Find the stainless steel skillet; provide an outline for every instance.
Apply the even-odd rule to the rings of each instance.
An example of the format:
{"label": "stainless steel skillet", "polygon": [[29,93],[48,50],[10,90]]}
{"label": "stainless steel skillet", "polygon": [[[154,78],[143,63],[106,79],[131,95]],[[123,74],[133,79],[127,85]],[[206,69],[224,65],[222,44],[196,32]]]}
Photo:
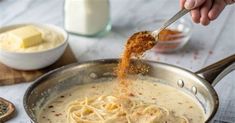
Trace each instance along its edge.
{"label": "stainless steel skillet", "polygon": [[[165,80],[167,85],[172,86],[178,89],[183,92],[188,94],[196,98],[203,108],[206,118],[206,122],[209,122],[214,116],[217,111],[219,104],[219,100],[216,92],[213,87],[223,77],[230,72],[235,69],[235,55],[233,55],[216,63],[198,71],[194,73],[184,69],[172,65],[151,61],[143,61],[150,66],[150,70],[145,76],[153,77]],[[81,63],[72,64],[52,71],[46,74],[35,81],[27,90],[24,96],[24,107],[27,114],[32,122],[37,123],[37,110],[47,102],[49,97],[53,93],[59,93],[72,87],[78,85],[85,83],[92,82],[98,82],[95,80],[107,78],[114,77],[113,73],[113,69],[117,66],[118,59],[107,59],[105,60],[98,60]],[[135,60],[132,61],[135,62]]]}

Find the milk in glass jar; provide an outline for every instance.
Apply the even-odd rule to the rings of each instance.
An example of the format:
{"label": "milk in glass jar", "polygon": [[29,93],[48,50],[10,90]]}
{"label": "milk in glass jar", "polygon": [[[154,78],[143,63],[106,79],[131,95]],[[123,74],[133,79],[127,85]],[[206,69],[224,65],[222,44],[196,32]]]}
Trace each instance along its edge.
{"label": "milk in glass jar", "polygon": [[64,6],[65,12],[65,21],[64,19],[65,28],[68,32],[80,35],[87,36],[96,36],[104,34],[110,30],[111,29],[110,18],[110,9],[109,0],[65,0],[65,8]]}

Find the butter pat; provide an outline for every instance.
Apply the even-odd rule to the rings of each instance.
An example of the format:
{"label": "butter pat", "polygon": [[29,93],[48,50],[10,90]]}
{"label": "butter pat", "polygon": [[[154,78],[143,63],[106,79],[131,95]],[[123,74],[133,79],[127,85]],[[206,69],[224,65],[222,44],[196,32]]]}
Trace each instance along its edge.
{"label": "butter pat", "polygon": [[20,46],[18,47],[25,48],[31,47],[37,45],[43,42],[42,37],[41,31],[40,33],[36,28],[37,27],[31,26],[23,26],[25,27],[21,27],[10,31],[8,33],[10,36],[12,40],[16,41],[16,43]]}

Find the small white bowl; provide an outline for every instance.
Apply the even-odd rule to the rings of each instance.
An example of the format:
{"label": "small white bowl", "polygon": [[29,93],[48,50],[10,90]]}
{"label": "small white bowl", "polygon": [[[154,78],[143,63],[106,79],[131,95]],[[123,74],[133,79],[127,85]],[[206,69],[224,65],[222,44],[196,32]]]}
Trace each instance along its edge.
{"label": "small white bowl", "polygon": [[40,28],[40,27],[44,27],[49,28],[56,31],[58,34],[63,36],[64,40],[61,44],[51,49],[35,52],[13,52],[0,49],[0,62],[12,68],[19,70],[35,70],[47,67],[55,62],[61,57],[65,50],[67,46],[68,42],[68,33],[63,29],[59,27],[53,25],[47,24],[33,24],[29,23],[31,24],[18,24],[7,26],[0,28],[0,33],[6,32],[6,31],[17,28],[23,26],[29,25],[33,25]]}

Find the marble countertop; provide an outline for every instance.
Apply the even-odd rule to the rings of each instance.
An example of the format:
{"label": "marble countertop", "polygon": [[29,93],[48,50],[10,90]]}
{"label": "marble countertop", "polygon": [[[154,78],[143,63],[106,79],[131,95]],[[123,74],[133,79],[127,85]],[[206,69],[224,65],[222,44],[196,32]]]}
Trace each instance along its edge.
{"label": "marble countertop", "polygon": [[[123,49],[126,39],[135,31],[137,27],[143,23],[147,23],[156,20],[169,17],[175,13],[178,9],[178,0],[135,0],[135,3],[131,0],[110,0],[111,6],[112,29],[110,33],[103,37],[91,38],[81,37],[73,35],[70,35],[69,43],[79,62],[96,59],[113,58],[119,57]],[[235,53],[235,13],[235,7],[228,6],[219,18],[206,27],[194,24],[192,37],[189,43],[181,50],[177,52],[169,54],[161,54],[153,52],[149,52],[146,56],[146,59],[172,64],[185,68],[192,71],[196,71],[210,64]],[[62,0],[0,0],[0,27],[16,23],[31,22],[54,24],[63,27],[63,7],[64,1]],[[218,112],[212,122],[215,123],[235,123],[235,72],[232,72],[219,82],[215,88],[218,93],[220,100],[220,106]],[[23,108],[22,100],[25,91],[30,84],[31,83],[26,83],[22,84],[7,86],[0,86],[0,97],[3,97],[13,102],[17,109],[17,113],[16,117],[7,123],[29,123],[30,121]],[[154,23],[149,23],[153,25],[154,27]]]}

